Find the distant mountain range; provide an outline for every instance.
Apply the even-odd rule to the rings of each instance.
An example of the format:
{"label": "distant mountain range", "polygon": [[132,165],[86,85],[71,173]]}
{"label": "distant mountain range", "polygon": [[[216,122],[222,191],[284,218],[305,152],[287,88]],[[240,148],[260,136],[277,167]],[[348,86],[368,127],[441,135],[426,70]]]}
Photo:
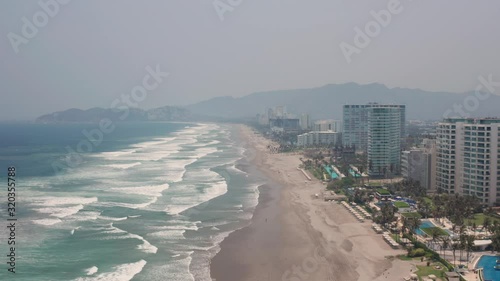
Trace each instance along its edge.
{"label": "distant mountain range", "polygon": [[166,106],[149,110],[144,110],[136,108],[132,108],[128,109],[128,113],[124,110],[117,112],[111,109],[93,108],[87,110],[73,109],[53,113],[41,116],[35,122],[46,123],[71,122],[97,122],[105,118],[115,121],[192,121],[193,117],[187,109],[176,107]]}
{"label": "distant mountain range", "polygon": [[[226,97],[219,97],[188,106],[187,109],[200,115],[233,118],[238,118],[254,116],[258,113],[264,113],[266,108],[281,105],[287,106],[288,112],[297,113],[309,113],[312,118],[321,119],[325,118],[342,119],[342,105],[347,104],[365,104],[371,102],[394,104],[405,104],[407,111],[407,119],[432,120],[441,120],[446,110],[452,110],[448,117],[454,117],[460,115],[455,110],[454,105],[463,107],[465,112],[469,113],[471,117],[484,116],[500,116],[500,96],[492,94],[485,100],[474,99],[474,92],[465,93],[433,92],[416,89],[394,88],[390,89],[381,84],[360,85],[355,83],[348,83],[344,84],[331,84],[317,88],[275,91],[255,93],[240,98]],[[480,104],[473,110],[475,106],[475,100]]]}
{"label": "distant mountain range", "polygon": [[[330,84],[318,88],[274,91],[254,93],[240,98],[228,97],[218,97],[187,106],[183,108],[167,106],[149,110],[135,109],[130,109],[130,113],[124,121],[202,121],[239,120],[253,117],[259,113],[264,113],[266,108],[283,105],[292,113],[309,113],[312,118],[321,119],[325,118],[342,119],[342,105],[347,104],[364,104],[371,102],[394,104],[405,104],[407,109],[407,119],[434,120],[442,119],[445,112],[449,112],[449,117],[458,116],[460,108],[472,117],[489,116],[487,117],[500,116],[500,96],[491,93],[487,99],[481,100],[475,97],[473,92],[464,93],[434,92],[425,91],[418,89],[394,88],[390,89],[381,84],[360,85],[355,83],[347,83],[345,84]],[[121,113],[115,113],[110,109],[94,108],[87,110],[71,109],[42,116],[37,119],[38,122],[94,122],[106,117],[118,121]]]}

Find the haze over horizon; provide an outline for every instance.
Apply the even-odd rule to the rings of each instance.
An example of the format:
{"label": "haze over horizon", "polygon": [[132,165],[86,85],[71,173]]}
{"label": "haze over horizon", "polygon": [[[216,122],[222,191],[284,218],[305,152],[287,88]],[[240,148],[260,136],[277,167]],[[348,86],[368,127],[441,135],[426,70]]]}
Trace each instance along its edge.
{"label": "haze over horizon", "polygon": [[121,1],[70,1],[66,4],[59,4],[59,10],[25,43],[19,44],[17,54],[8,34],[22,35],[23,16],[33,23],[33,16],[42,9],[37,0],[23,1],[7,1],[0,13],[0,62],[3,66],[0,71],[1,98],[0,109],[0,120],[33,119],[42,114],[73,108],[109,107],[113,101],[142,83],[149,65],[153,70],[158,64],[162,72],[168,72],[169,76],[150,92],[139,106],[146,109],[165,105],[186,105],[219,96],[240,97],[254,92],[317,87],[325,85],[352,82],[363,84],[380,83],[388,87],[417,88],[430,91],[464,92],[476,89],[479,76],[493,75],[495,81],[500,81],[500,38],[498,34],[500,3],[489,1],[473,2],[461,0],[457,1],[424,2],[405,0],[400,1],[401,12],[392,15],[390,22],[348,63],[339,46],[343,41],[354,46],[355,26],[363,29],[373,18],[372,11],[386,10],[391,0],[379,0],[363,3],[335,0],[322,0],[311,3],[297,0],[269,3],[265,1],[243,1],[224,14],[222,21],[214,7],[214,1],[168,1],[153,0],[145,2]]}

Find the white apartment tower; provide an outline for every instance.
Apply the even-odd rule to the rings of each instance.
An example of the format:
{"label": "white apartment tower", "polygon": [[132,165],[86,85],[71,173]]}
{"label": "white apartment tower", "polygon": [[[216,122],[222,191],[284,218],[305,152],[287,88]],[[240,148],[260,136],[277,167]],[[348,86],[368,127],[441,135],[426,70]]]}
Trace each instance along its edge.
{"label": "white apartment tower", "polygon": [[401,111],[399,106],[394,106],[376,105],[368,108],[368,139],[367,143],[368,171],[370,177],[383,177],[389,174],[396,174],[400,173],[401,157]]}
{"label": "white apartment tower", "polygon": [[399,174],[401,163],[401,144],[406,135],[405,127],[406,119],[406,109],[405,105],[385,105],[374,103],[370,103],[365,105],[344,105],[343,110],[343,145],[348,146],[355,146],[357,152],[362,152],[367,153],[368,159],[368,172],[371,177],[382,177],[391,174]]}
{"label": "white apartment tower", "polygon": [[483,204],[491,206],[500,201],[500,119],[496,118],[467,119],[455,118],[449,118],[438,124],[437,134],[436,157],[436,188],[440,191],[452,194],[457,193],[465,195],[472,195],[478,197]]}
{"label": "white apartment tower", "polygon": [[311,123],[310,116],[309,114],[301,114],[300,119],[300,126],[302,130],[306,130],[310,128]]}
{"label": "white apartment tower", "polygon": [[343,131],[342,141],[343,145],[354,146],[356,147],[356,151],[361,152],[366,152],[368,147],[369,114],[373,108],[392,108],[398,111],[400,116],[399,118],[401,139],[404,140],[406,133],[405,127],[406,123],[406,109],[405,105],[385,105],[374,103],[370,103],[365,105],[343,105],[343,119],[342,121]]}

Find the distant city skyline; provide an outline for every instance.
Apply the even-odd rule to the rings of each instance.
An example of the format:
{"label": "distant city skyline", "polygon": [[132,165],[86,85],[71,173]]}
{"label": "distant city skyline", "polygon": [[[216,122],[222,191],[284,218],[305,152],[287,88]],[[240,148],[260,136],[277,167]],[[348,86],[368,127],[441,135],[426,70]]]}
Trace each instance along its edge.
{"label": "distant city skyline", "polygon": [[[320,0],[313,4],[297,0],[289,0],[286,4],[261,1],[238,1],[238,5],[215,8],[213,1],[196,2],[182,1],[107,1],[29,0],[5,2],[0,14],[0,55],[0,83],[1,87],[0,120],[29,120],[46,113],[73,108],[109,107],[114,100],[142,85],[146,67],[158,67],[169,76],[142,101],[139,107],[147,109],[165,105],[186,105],[219,96],[241,97],[255,92],[318,87],[325,85],[352,82],[361,84],[380,83],[391,87],[418,88],[429,91],[441,91],[461,93],[475,89],[479,76],[500,77],[500,38],[493,35],[498,33],[500,2],[441,1],[433,2],[379,0],[360,3],[336,0]],[[360,49],[348,63],[341,47],[343,42]],[[366,44],[355,44],[364,38]],[[389,9],[397,1],[398,8]]]}

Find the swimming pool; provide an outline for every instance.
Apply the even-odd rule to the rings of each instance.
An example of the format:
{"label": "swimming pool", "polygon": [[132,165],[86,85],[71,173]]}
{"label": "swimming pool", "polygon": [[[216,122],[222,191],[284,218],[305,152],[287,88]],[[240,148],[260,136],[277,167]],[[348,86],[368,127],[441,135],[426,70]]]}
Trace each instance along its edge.
{"label": "swimming pool", "polygon": [[418,229],[415,230],[416,234],[421,236],[425,236],[425,233],[421,230],[424,228],[429,228],[436,227],[433,223],[427,220],[423,220]]}
{"label": "swimming pool", "polygon": [[496,262],[499,257],[495,256],[482,256],[478,262],[476,266],[476,268],[483,268],[484,278],[485,281],[488,280],[500,280],[500,270],[496,270],[494,267],[496,264]]}
{"label": "swimming pool", "polygon": [[360,174],[355,172],[351,167],[349,170],[349,172],[351,175],[352,176],[356,178],[361,177],[361,176]]}
{"label": "swimming pool", "polygon": [[328,166],[324,166],[324,168],[330,176],[333,179],[337,179],[338,177],[338,175],[334,172],[332,168]]}

